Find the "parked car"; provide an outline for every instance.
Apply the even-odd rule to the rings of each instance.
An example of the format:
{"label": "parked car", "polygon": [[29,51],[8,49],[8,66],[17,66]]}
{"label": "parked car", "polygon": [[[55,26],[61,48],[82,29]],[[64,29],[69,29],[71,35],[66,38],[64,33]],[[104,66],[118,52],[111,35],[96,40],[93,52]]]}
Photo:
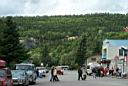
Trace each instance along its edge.
{"label": "parked car", "polygon": [[92,75],[92,69],[96,67],[100,67],[100,64],[96,63],[88,63],[87,66],[87,73],[88,75]]}
{"label": "parked car", "polygon": [[64,69],[62,67],[58,66],[56,67],[57,71],[57,74],[62,75],[64,75]]}
{"label": "parked car", "polygon": [[29,83],[31,84],[35,84],[36,82],[37,74],[36,73],[36,69],[34,64],[24,63],[20,63],[22,64],[16,64],[16,69],[19,70],[26,70],[29,78]]}
{"label": "parked car", "polygon": [[36,68],[39,72],[39,77],[46,77],[46,73],[48,73],[48,71],[46,67],[36,67]]}
{"label": "parked car", "polygon": [[6,62],[2,60],[0,60],[0,86],[13,86],[13,83],[11,71],[10,69],[6,67]]}
{"label": "parked car", "polygon": [[11,70],[12,74],[13,84],[15,85],[17,85],[20,86],[18,85],[27,86],[29,85],[29,79],[27,74],[25,70]]}

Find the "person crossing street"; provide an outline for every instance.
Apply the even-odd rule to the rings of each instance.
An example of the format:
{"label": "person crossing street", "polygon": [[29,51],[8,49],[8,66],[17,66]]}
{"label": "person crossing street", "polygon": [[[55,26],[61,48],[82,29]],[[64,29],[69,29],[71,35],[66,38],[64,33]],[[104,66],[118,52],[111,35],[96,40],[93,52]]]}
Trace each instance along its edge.
{"label": "person crossing street", "polygon": [[79,79],[83,80],[82,74],[83,74],[81,67],[79,68],[78,69],[78,80],[81,80]]}

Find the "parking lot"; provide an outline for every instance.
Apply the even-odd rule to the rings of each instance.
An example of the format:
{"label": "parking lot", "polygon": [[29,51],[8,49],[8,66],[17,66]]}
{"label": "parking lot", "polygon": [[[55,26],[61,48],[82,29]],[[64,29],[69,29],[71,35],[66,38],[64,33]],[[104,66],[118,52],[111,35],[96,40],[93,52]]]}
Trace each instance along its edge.
{"label": "parking lot", "polygon": [[120,79],[109,77],[105,77],[101,78],[97,77],[96,79],[92,78],[92,76],[88,76],[86,80],[84,81],[78,81],[77,78],[77,71],[64,71],[64,75],[60,75],[58,76],[60,80],[59,82],[52,82],[48,81],[50,80],[50,74],[46,74],[48,75],[44,78],[39,78],[37,79],[37,83],[34,85],[29,85],[32,86],[127,86],[128,84],[128,79]]}

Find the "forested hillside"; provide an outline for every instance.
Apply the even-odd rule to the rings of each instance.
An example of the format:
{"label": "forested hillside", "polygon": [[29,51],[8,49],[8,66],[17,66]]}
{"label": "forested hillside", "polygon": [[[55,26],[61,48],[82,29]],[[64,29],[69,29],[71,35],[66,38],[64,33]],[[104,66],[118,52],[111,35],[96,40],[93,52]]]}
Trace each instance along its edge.
{"label": "forested hillside", "polygon": [[[123,28],[127,26],[128,26],[128,14],[124,15],[125,14],[110,14],[106,13],[104,14],[91,14],[81,15],[77,15],[53,16],[43,16],[27,17],[17,16],[13,17],[13,21],[17,24],[17,27],[19,31],[21,41],[22,40],[28,40],[31,38],[33,38],[35,43],[35,46],[33,46],[30,48],[29,49],[29,53],[35,64],[36,63],[38,66],[42,61],[44,64],[45,65],[62,65],[60,64],[73,65],[71,66],[77,65],[76,62],[76,56],[82,35],[87,33],[90,35],[86,35],[87,42],[88,46],[87,57],[89,57],[96,54],[101,54],[102,41],[105,39],[110,39],[108,38],[115,39],[127,39],[128,37],[128,33],[123,31]],[[2,17],[0,18],[3,20],[6,18]],[[28,43],[28,41],[24,41],[27,43]]]}

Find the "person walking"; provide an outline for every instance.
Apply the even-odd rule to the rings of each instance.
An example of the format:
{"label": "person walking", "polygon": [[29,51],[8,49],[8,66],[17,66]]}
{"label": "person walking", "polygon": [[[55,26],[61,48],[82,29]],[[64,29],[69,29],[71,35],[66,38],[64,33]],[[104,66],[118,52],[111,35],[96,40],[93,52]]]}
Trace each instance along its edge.
{"label": "person walking", "polygon": [[114,68],[112,67],[111,71],[111,75],[114,76]]}
{"label": "person walking", "polygon": [[80,77],[82,81],[83,79],[82,75],[83,73],[81,68],[82,67],[78,68],[78,80],[80,80]]}
{"label": "person walking", "polygon": [[58,69],[54,68],[53,77],[54,75],[53,80],[54,81],[60,81],[57,75],[57,70]]}
{"label": "person walking", "polygon": [[94,78],[96,78],[96,75],[97,71],[95,67],[92,69],[93,77]]}
{"label": "person walking", "polygon": [[38,78],[39,76],[39,69],[36,69],[36,74]]}
{"label": "person walking", "polygon": [[51,70],[51,77],[50,81],[53,81],[54,77],[54,67],[52,67]]}

